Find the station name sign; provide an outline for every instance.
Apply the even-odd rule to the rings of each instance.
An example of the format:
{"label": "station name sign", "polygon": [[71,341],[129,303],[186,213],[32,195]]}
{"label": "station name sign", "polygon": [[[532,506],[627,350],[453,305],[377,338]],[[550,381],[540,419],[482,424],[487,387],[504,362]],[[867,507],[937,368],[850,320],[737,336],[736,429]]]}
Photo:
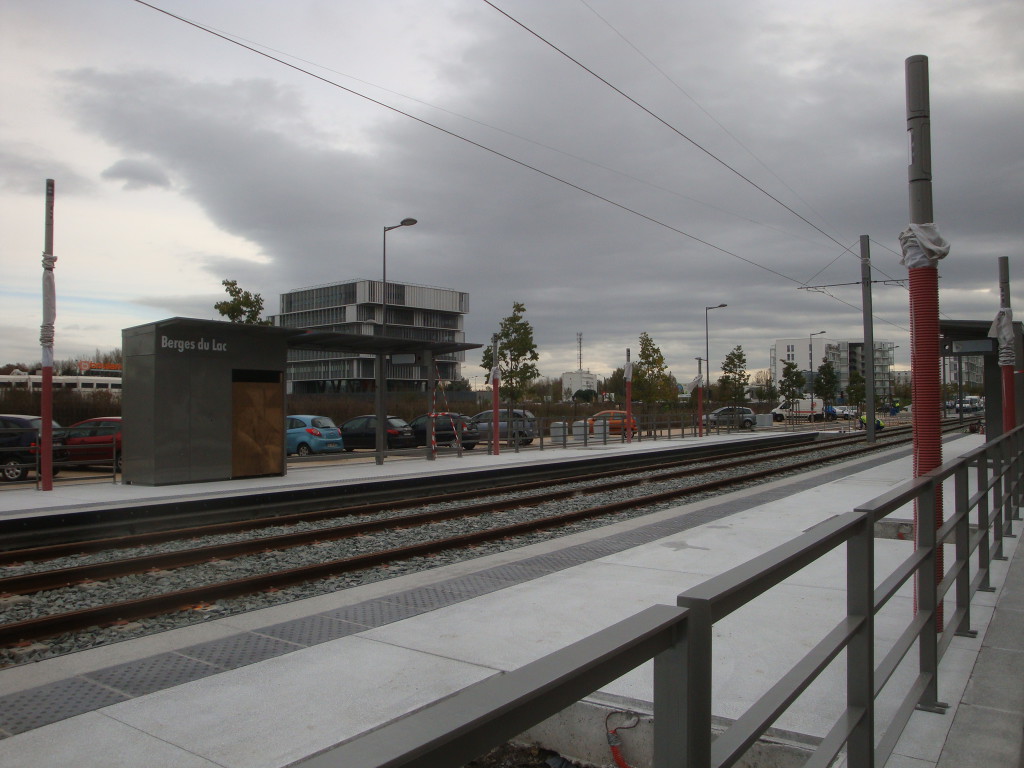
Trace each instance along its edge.
{"label": "station name sign", "polygon": [[160,340],[160,348],[175,351],[181,353],[193,351],[198,351],[227,352],[228,348],[227,342],[219,341],[215,338],[183,339],[172,338],[166,335],[161,335]]}

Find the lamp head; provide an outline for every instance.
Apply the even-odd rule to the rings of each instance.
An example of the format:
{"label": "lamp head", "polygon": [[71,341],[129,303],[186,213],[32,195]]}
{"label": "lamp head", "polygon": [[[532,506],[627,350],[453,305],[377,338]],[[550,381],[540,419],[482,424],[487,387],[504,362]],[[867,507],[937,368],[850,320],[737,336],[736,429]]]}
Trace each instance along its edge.
{"label": "lamp head", "polygon": [[411,218],[407,218],[400,221],[400,226],[411,226],[416,224],[418,220]]}

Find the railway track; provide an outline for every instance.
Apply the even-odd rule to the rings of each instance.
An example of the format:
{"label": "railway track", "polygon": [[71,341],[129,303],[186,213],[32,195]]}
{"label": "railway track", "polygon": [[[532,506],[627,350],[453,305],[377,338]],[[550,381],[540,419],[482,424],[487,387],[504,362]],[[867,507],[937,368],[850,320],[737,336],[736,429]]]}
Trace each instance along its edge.
{"label": "railway track", "polygon": [[[893,430],[873,446],[864,446],[862,436],[829,439],[809,446],[739,451],[715,458],[662,460],[646,468],[604,470],[554,484],[551,480],[512,483],[436,496],[300,512],[264,520],[234,521],[174,530],[156,530],[113,539],[60,543],[0,553],[0,595],[7,620],[0,624],[0,646],[11,647],[101,626],[132,621],[183,610],[196,614],[221,601],[418,560],[473,547],[513,547],[580,526],[602,524],[692,498],[858,456],[910,441],[910,430]],[[227,566],[243,575],[222,578]],[[282,567],[277,559],[288,552],[288,567]]]}

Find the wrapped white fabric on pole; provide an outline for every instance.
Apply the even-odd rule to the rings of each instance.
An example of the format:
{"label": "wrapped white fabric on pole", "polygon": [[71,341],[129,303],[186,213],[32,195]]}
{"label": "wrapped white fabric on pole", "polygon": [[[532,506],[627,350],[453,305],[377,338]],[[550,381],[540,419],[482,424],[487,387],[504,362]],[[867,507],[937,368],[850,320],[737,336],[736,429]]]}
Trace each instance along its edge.
{"label": "wrapped white fabric on pole", "polygon": [[41,326],[40,339],[43,367],[53,367],[54,328],[56,313],[56,306],[54,268],[56,257],[51,254],[44,253],[42,260],[43,269],[42,292],[43,321]]}
{"label": "wrapped white fabric on pole", "polygon": [[998,349],[998,361],[1000,366],[1014,366],[1016,359],[1014,348],[1014,335],[1012,317],[1012,310],[1008,307],[1003,307],[999,311],[988,333],[988,337],[997,339]]}
{"label": "wrapped white fabric on pole", "polygon": [[688,384],[687,391],[692,393],[696,388],[702,386],[703,381],[703,376],[699,374]]}
{"label": "wrapped white fabric on pole", "polygon": [[628,382],[632,382],[633,372],[633,366],[632,362],[626,361],[624,369],[624,381]]}
{"label": "wrapped white fabric on pole", "polygon": [[919,224],[912,223],[899,236],[902,252],[901,263],[908,268],[936,267],[938,261],[948,255],[951,246],[939,233],[933,223]]}

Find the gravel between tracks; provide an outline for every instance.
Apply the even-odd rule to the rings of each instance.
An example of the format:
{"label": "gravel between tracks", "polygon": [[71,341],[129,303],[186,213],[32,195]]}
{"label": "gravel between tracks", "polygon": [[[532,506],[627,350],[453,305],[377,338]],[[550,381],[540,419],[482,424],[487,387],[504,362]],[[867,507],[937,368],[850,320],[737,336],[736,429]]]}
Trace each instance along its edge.
{"label": "gravel between tracks", "polygon": [[[542,531],[500,541],[368,569],[282,589],[218,601],[214,604],[122,624],[62,635],[21,648],[0,649],[0,667],[26,663],[227,616],[388,579],[512,549],[648,514],[659,509],[680,506],[677,501],[620,513],[598,520],[578,521],[550,531]],[[351,556],[375,549],[375,543],[392,548],[425,541],[424,529],[417,527],[256,555],[212,562],[153,575],[120,577],[106,582],[85,584],[33,595],[0,598],[0,611],[8,622],[77,609],[116,600],[126,600],[186,588],[207,580],[228,581],[252,573],[252,569],[289,568]],[[429,538],[441,538],[581,508],[636,497],[635,487],[606,492],[598,499],[591,495],[479,517],[455,519],[429,525]],[[16,575],[46,567],[78,565],[119,557],[110,553],[98,553],[42,563],[25,563],[0,569],[1,575]],[[135,549],[133,554],[171,551],[184,545],[178,542]],[[672,486],[684,487],[694,482],[688,478],[669,481]],[[208,543],[233,540],[237,535],[211,537]],[[260,537],[285,530],[277,527],[255,533]],[[707,493],[686,499],[689,503],[715,494]],[[334,522],[301,524],[315,527],[338,523]],[[769,465],[783,466],[783,460],[768,461]],[[404,510],[384,516],[409,513],[416,510]],[[823,462],[828,455],[824,449],[820,453]]]}

